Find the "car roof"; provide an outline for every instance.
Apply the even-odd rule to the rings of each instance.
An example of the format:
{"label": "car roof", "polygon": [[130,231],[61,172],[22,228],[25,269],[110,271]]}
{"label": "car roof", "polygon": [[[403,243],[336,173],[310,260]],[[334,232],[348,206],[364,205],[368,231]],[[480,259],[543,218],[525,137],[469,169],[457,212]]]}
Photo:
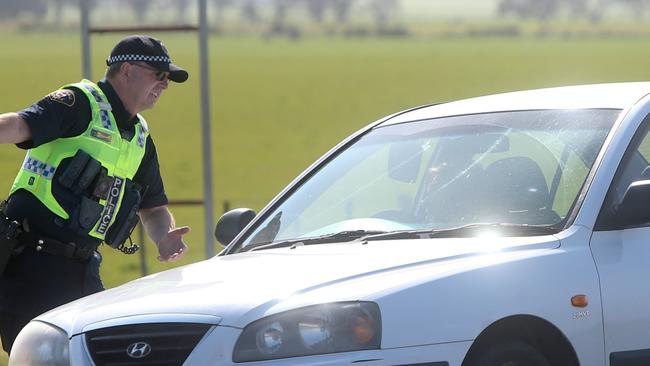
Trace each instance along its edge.
{"label": "car roof", "polygon": [[381,124],[388,125],[410,121],[451,116],[506,111],[554,109],[588,109],[592,108],[605,109],[624,109],[633,105],[650,92],[650,82],[626,82],[569,86],[503,93],[466,99],[419,108],[398,114]]}

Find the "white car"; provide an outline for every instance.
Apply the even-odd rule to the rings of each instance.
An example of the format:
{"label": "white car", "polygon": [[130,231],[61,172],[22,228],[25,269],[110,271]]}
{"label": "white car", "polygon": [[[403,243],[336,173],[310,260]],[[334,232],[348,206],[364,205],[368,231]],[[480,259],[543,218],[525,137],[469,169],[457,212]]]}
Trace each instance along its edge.
{"label": "white car", "polygon": [[311,166],[257,215],[247,209],[230,210],[217,223],[216,238],[230,245],[212,259],[149,276],[63,306],[37,317],[20,333],[10,358],[10,365],[283,365],[554,366],[650,365],[650,83],[621,83],[556,88],[501,94],[412,109],[386,117],[350,136]]}

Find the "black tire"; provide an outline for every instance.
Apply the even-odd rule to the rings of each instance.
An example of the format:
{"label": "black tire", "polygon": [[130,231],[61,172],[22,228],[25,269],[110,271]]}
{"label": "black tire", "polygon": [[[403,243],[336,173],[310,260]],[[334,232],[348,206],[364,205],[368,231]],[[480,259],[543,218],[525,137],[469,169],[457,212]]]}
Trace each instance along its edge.
{"label": "black tire", "polygon": [[481,350],[478,355],[469,362],[468,366],[552,366],[540,351],[528,344],[520,341],[511,341],[498,344],[493,346],[489,346]]}

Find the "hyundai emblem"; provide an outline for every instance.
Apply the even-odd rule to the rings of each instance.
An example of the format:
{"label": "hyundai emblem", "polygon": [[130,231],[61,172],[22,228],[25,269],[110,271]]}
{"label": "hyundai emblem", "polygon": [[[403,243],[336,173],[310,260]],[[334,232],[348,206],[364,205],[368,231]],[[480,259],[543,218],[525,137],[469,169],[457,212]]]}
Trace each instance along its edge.
{"label": "hyundai emblem", "polygon": [[143,358],[147,356],[151,353],[152,348],[148,343],[144,342],[135,342],[128,346],[126,350],[127,355],[132,358],[137,359]]}

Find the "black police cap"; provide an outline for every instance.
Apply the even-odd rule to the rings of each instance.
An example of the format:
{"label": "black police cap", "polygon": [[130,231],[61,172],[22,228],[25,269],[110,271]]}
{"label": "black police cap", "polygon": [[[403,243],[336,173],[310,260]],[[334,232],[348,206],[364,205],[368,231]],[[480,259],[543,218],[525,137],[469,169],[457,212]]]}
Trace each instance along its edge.
{"label": "black police cap", "polygon": [[172,63],[172,61],[166,48],[160,40],[149,36],[141,35],[133,35],[124,38],[115,46],[106,62],[108,66],[116,63],[132,61],[135,62],[144,62],[161,71],[169,72],[169,79],[175,82],[181,83],[186,81],[189,75],[187,71]]}

